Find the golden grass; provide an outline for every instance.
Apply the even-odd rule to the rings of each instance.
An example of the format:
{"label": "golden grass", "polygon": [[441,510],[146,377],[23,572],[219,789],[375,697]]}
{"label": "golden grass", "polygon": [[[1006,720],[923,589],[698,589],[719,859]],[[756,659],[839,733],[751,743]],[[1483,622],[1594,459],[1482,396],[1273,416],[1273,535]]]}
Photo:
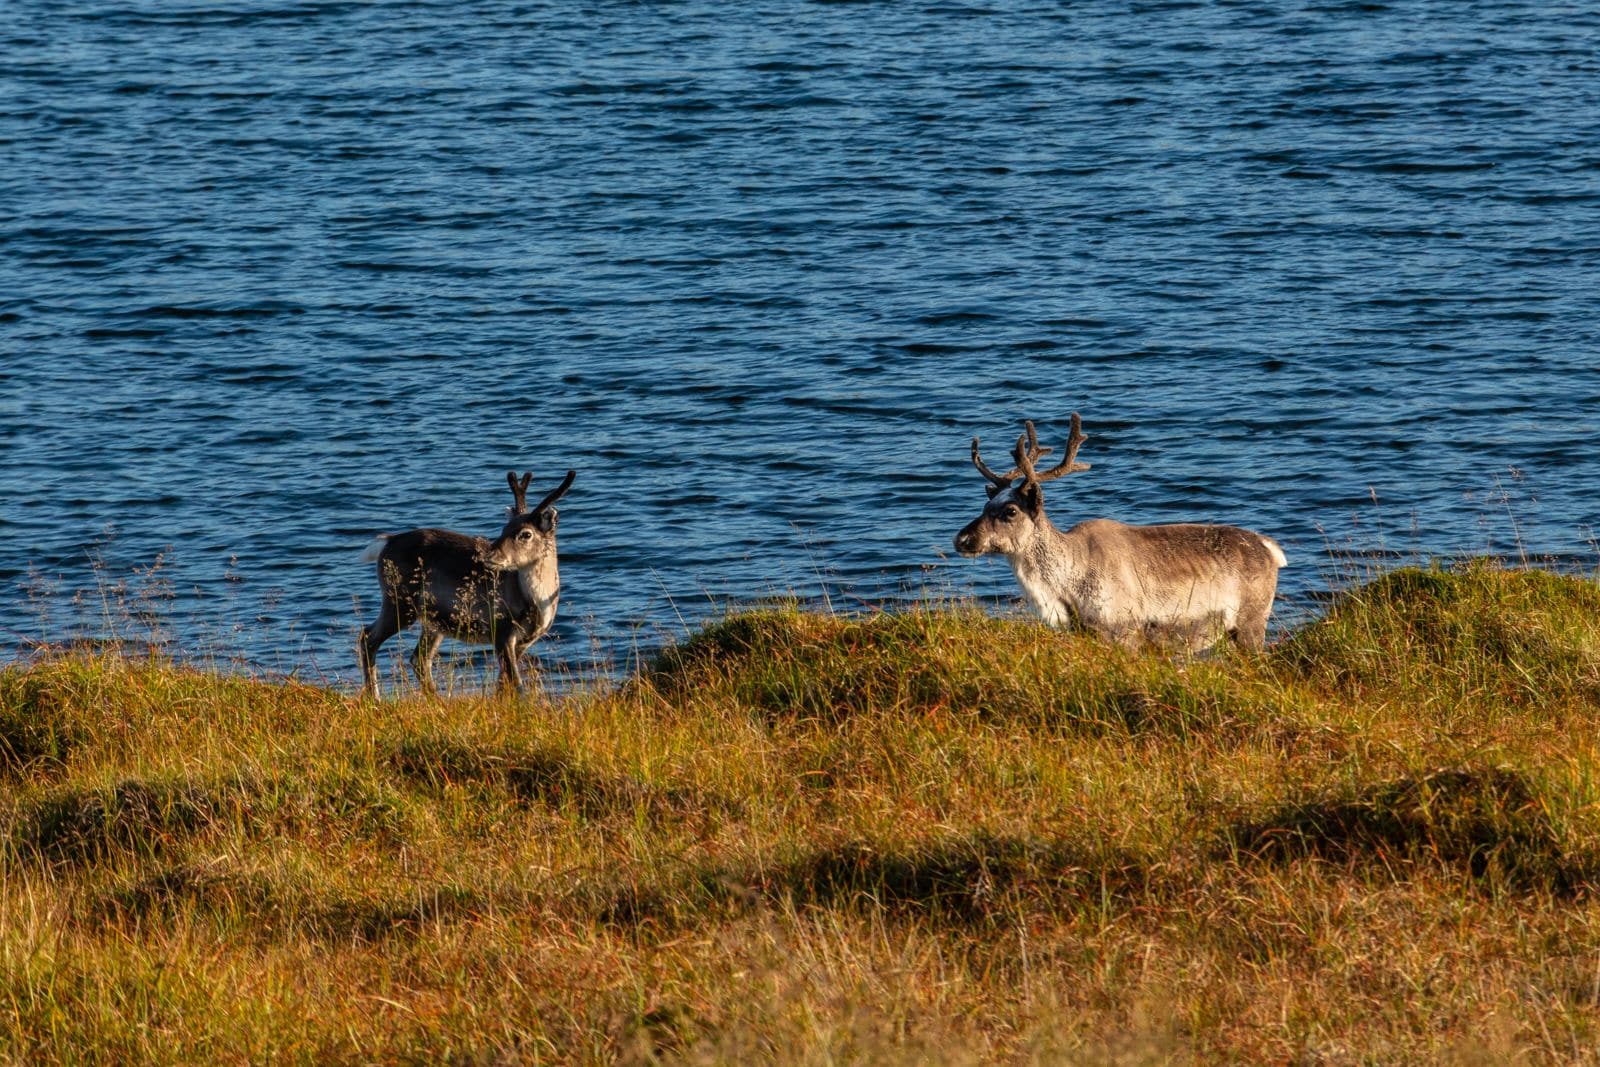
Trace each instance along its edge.
{"label": "golden grass", "polygon": [[21,1062],[325,1061],[874,1063],[1292,1061],[1305,1063],[1584,1061],[1600,1046],[1600,717],[1600,589],[1581,579],[1481,566],[1397,573],[1347,593],[1328,613],[1263,653],[1176,662],[956,606],[850,619],[773,610],[712,625],[623,684],[519,701],[464,697],[368,703],[325,689],[213,674],[105,652],[47,656],[0,672],[0,1057]]}

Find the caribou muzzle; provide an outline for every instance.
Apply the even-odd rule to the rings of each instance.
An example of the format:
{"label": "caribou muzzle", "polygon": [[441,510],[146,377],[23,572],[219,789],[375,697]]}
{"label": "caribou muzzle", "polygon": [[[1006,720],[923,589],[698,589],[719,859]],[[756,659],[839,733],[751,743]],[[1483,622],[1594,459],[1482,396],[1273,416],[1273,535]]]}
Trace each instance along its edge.
{"label": "caribou muzzle", "polygon": [[974,557],[982,554],[981,542],[978,531],[979,524],[984,520],[980,518],[967,525],[955,536],[954,545],[958,553],[965,557]]}

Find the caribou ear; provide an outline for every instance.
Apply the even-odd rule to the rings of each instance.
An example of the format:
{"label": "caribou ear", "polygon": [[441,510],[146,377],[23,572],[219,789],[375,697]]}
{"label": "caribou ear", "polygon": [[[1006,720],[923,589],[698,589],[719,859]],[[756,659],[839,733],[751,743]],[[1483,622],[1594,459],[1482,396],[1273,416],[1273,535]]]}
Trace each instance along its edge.
{"label": "caribou ear", "polygon": [[1037,482],[1027,481],[1017,488],[1015,495],[1022,507],[1031,515],[1036,516],[1042,505],[1042,491]]}
{"label": "caribou ear", "polygon": [[987,497],[991,499],[1009,486],[990,482],[986,485],[985,489]]}

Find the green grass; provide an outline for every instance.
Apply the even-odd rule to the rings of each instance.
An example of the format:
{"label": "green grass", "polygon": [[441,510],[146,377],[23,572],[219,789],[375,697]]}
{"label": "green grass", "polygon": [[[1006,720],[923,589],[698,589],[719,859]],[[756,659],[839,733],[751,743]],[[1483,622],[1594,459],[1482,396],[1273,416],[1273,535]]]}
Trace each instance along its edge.
{"label": "green grass", "polygon": [[468,696],[369,703],[326,689],[209,673],[102,649],[43,657],[0,672],[0,1059],[26,1063],[250,1060],[420,1062],[1184,1062],[1561,1062],[1596,1058],[1600,1030],[1600,588],[1582,579],[1477,565],[1397,572],[1346,592],[1326,613],[1260,653],[1171,660],[959,606],[850,618],[777,610],[735,616],[704,630],[621,684],[517,701]]}

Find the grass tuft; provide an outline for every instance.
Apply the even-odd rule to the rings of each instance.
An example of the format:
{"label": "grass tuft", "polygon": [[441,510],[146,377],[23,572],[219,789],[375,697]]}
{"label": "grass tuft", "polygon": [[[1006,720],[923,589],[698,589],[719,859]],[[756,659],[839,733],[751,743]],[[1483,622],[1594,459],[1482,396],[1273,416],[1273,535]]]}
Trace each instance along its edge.
{"label": "grass tuft", "polygon": [[16,671],[0,672],[0,775],[60,769],[71,752],[83,743],[85,737],[66,710],[71,701],[49,677]]}

